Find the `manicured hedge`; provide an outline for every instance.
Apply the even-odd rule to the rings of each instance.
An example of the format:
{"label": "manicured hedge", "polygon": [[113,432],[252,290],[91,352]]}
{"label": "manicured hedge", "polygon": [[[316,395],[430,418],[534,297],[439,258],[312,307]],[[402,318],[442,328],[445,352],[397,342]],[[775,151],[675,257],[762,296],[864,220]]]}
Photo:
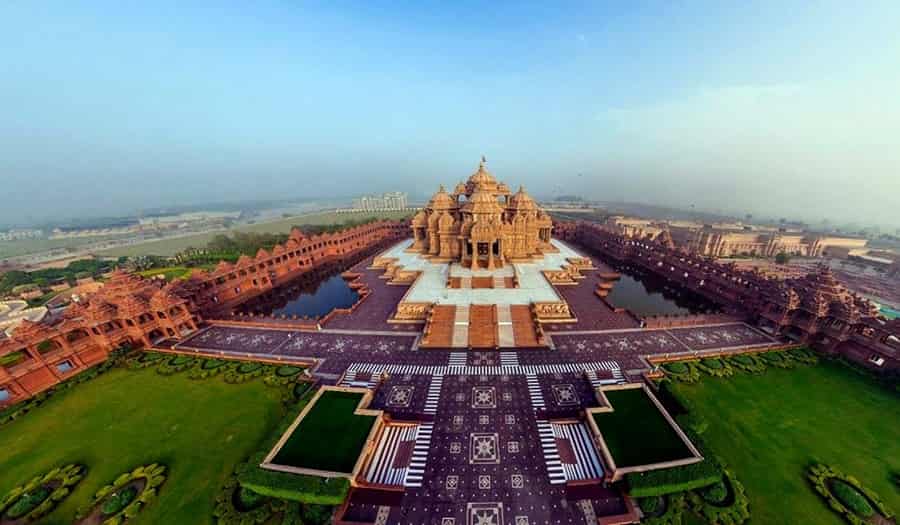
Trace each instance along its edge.
{"label": "manicured hedge", "polygon": [[842,480],[835,480],[831,485],[832,492],[838,500],[854,513],[860,516],[867,518],[874,515],[874,510],[869,504],[865,497],[855,488]]}
{"label": "manicured hedge", "polygon": [[821,464],[815,464],[808,469],[807,477],[817,492],[827,501],[829,507],[842,516],[853,525],[864,525],[876,511],[885,518],[890,519],[894,517],[894,512],[883,503],[878,494],[864,486],[855,478],[827,465]]}
{"label": "manicured hedge", "polygon": [[659,496],[640,498],[639,502],[638,502],[641,509],[644,513],[651,514],[655,513],[659,509],[661,500]]}
{"label": "manicured hedge", "polygon": [[86,469],[81,465],[72,464],[62,467],[57,467],[41,475],[36,476],[23,485],[16,487],[7,493],[0,501],[0,515],[10,519],[22,519],[26,522],[34,522],[52,511],[58,503],[67,497],[71,491],[86,475]]}
{"label": "manicured hedge", "polygon": [[645,518],[640,522],[644,525],[683,525],[682,516],[687,507],[686,499],[684,494],[680,493],[665,496],[665,510],[660,516]]}
{"label": "manicured hedge", "polygon": [[721,359],[717,358],[708,358],[700,360],[697,366],[700,370],[714,377],[728,377],[733,375],[733,369],[728,363]]}
{"label": "manicured hedge", "polygon": [[647,472],[638,472],[626,474],[625,478],[628,486],[628,492],[631,497],[644,497],[657,496],[696,489],[708,486],[720,481],[722,476],[722,471],[716,463],[708,458],[697,463]]}
{"label": "manicured hedge", "polygon": [[[89,506],[79,509],[76,514],[76,520],[82,519],[92,514],[95,510],[99,510],[104,519],[103,525],[118,525],[137,516],[141,509],[155,499],[158,488],[166,481],[166,466],[155,463],[137,467],[131,471],[121,474],[110,484],[103,487],[95,493],[93,500]],[[142,478],[146,480],[142,491],[128,498],[122,496],[129,491],[131,482]]]}
{"label": "manicured hedge", "polygon": [[349,490],[349,481],[345,478],[325,478],[271,471],[256,467],[249,470],[238,476],[241,486],[265,496],[311,504],[324,505],[338,505],[344,502]]}
{"label": "manicured hedge", "polygon": [[[703,518],[709,525],[731,525],[743,523],[750,518],[749,501],[743,487],[727,468],[723,473],[723,479],[716,486],[720,485],[725,494],[721,501],[713,502],[702,493],[695,491],[688,494],[689,505],[697,515]],[[719,493],[718,488],[713,491]]]}
{"label": "manicured hedge", "polygon": [[722,503],[728,497],[728,491],[724,483],[721,480],[716,483],[705,488],[701,489],[700,493],[704,500],[714,503]]}

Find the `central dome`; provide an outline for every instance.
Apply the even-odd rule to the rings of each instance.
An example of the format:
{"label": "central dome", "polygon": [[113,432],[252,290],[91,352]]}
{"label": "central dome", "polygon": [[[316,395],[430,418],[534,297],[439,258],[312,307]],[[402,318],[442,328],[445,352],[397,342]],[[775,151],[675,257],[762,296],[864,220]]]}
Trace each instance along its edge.
{"label": "central dome", "polygon": [[467,181],[467,185],[471,190],[473,192],[480,188],[495,188],[497,184],[496,180],[490,172],[485,168],[486,161],[483,156],[482,159],[476,172],[471,175]]}

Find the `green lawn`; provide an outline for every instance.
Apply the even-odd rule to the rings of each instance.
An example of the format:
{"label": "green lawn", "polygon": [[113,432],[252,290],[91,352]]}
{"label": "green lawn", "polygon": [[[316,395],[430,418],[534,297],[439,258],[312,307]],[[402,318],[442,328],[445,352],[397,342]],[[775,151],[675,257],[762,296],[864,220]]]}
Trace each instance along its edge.
{"label": "green lawn", "polygon": [[613,458],[619,468],[683,459],[691,457],[691,453],[675,431],[642,389],[625,389],[621,390],[609,390],[604,392],[612,407],[614,412],[594,414],[594,419]]}
{"label": "green lawn", "polygon": [[116,369],[54,397],[22,419],[0,428],[0,495],[35,475],[68,463],[83,463],[89,468],[88,475],[61,505],[40,523],[68,525],[78,507],[89,502],[96,491],[120,474],[140,465],[158,462],[168,465],[168,479],[160,491],[160,497],[129,522],[136,524],[211,524],[214,496],[235,465],[257,450],[266,436],[284,416],[278,389],[265,386],[260,380],[232,386],[218,379],[195,381],[182,374],[164,377],[151,368],[137,371]]}
{"label": "green lawn", "polygon": [[805,469],[814,459],[833,466],[853,476],[878,493],[894,512],[900,511],[900,492],[891,482],[891,475],[900,471],[900,398],[840,364],[824,362],[816,366],[804,366],[789,370],[771,367],[762,375],[737,374],[727,379],[704,377],[699,384],[678,383],[677,389],[687,397],[710,425],[704,435],[708,445],[734,472],[747,489],[753,523],[776,524],[812,523],[826,525],[841,525],[844,521],[830,510],[805,480]]}
{"label": "green lawn", "polygon": [[394,211],[396,212],[346,213],[340,213],[331,212],[300,215],[280,220],[236,227],[225,232],[221,231],[206,233],[156,241],[98,251],[96,255],[110,257],[146,255],[171,256],[188,248],[204,248],[217,235],[238,231],[248,233],[288,233],[294,225],[312,225],[335,224],[351,221],[359,221],[373,218],[401,220],[411,214],[407,211]]}
{"label": "green lawn", "polygon": [[353,414],[363,395],[349,392],[325,391],[306,415],[273,460],[276,464],[346,473],[351,472],[375,420],[375,416],[361,416]]}

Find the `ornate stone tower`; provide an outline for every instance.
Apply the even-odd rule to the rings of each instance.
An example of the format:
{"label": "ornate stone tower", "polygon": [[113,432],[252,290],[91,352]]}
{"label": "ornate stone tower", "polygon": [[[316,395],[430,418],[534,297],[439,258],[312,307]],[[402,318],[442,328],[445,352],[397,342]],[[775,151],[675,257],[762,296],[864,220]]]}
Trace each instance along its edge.
{"label": "ornate stone tower", "polygon": [[485,166],[486,162],[483,157],[477,171],[464,183],[459,183],[451,195],[441,186],[424,209],[417,213],[412,222],[414,242],[410,249],[438,260],[457,261],[468,267],[491,269],[502,265],[507,261],[523,261],[542,256],[545,252],[556,251],[551,242],[552,220],[521,187],[514,195],[505,184],[497,181]]}

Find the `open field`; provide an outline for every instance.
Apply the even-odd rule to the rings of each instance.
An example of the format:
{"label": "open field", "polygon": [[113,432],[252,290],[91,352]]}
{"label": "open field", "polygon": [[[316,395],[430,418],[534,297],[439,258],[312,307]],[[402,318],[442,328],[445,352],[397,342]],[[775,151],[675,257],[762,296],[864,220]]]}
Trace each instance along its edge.
{"label": "open field", "polygon": [[96,242],[118,238],[123,238],[122,234],[115,236],[104,236],[85,238],[61,239],[29,239],[10,241],[0,241],[0,260],[13,257],[52,250],[63,249],[75,249]]}
{"label": "open field", "polygon": [[806,478],[806,467],[815,460],[831,465],[855,477],[879,494],[887,505],[895,511],[900,510],[900,494],[890,478],[900,471],[900,398],[846,367],[830,362],[824,362],[816,366],[805,366],[790,370],[771,368],[762,375],[739,374],[727,379],[705,377],[697,384],[678,383],[676,388],[693,403],[693,407],[710,425],[703,435],[706,443],[734,472],[747,489],[753,523],[778,524],[812,523],[826,525],[840,525],[845,522],[814,492]]}
{"label": "open field", "polygon": [[62,525],[70,523],[77,508],[90,502],[95,492],[120,474],[140,465],[157,462],[168,465],[168,479],[160,490],[159,497],[130,522],[136,525],[162,524],[211,524],[215,495],[236,464],[258,449],[268,432],[284,417],[278,389],[266,386],[259,380],[237,385],[228,384],[219,379],[192,381],[184,374],[164,377],[150,368],[137,371],[116,369],[54,397],[21,419],[0,428],[0,448],[2,455],[0,474],[0,495],[37,474],[67,463],[82,463],[88,467],[88,475],[56,510],[40,522],[44,524]]}
{"label": "open field", "polygon": [[211,239],[218,235],[235,231],[259,233],[288,233],[293,225],[315,225],[344,223],[352,220],[359,221],[373,218],[394,219],[400,219],[410,215],[406,210],[395,212],[345,213],[330,212],[296,216],[280,220],[236,227],[225,232],[219,231],[149,242],[99,251],[96,255],[111,257],[145,255],[171,256],[188,248],[204,248]]}

